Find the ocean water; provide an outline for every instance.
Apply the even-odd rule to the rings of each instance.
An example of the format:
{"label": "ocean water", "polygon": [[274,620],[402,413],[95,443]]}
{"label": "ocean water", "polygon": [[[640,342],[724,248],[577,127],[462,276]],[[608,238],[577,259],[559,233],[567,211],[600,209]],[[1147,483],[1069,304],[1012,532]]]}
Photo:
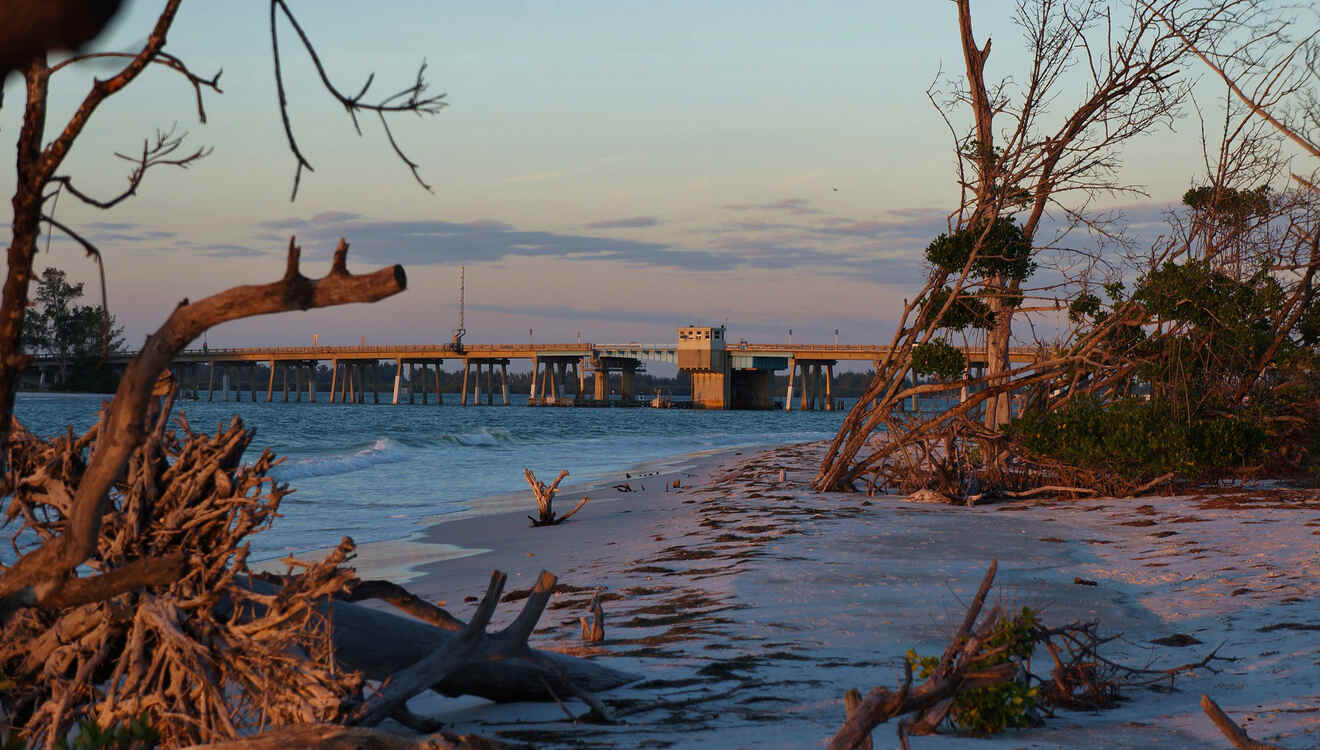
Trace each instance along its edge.
{"label": "ocean water", "polygon": [[[621,476],[637,464],[724,447],[780,444],[830,438],[846,412],[723,411],[635,408],[528,408],[522,405],[502,406],[331,404],[323,392],[316,403],[179,401],[175,412],[184,411],[194,430],[209,430],[237,415],[258,432],[248,451],[249,459],[268,446],[284,460],[272,474],[297,490],[282,500],[281,517],[272,528],[252,538],[254,560],[334,545],[346,534],[361,543],[404,538],[446,515],[465,510],[481,513],[480,498],[526,488],[522,467],[531,467],[541,481],[551,481],[561,468],[572,472],[564,485]],[[16,405],[16,417],[40,436],[90,427],[105,396],[19,393]]]}

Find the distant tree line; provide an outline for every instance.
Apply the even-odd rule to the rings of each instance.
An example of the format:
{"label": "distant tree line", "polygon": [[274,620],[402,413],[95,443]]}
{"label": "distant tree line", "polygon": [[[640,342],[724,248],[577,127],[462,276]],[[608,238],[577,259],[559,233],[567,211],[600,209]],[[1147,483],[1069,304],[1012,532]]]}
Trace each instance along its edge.
{"label": "distant tree line", "polygon": [[49,387],[59,390],[107,393],[115,391],[119,378],[105,360],[105,355],[124,349],[124,331],[101,305],[78,304],[84,295],[84,283],[69,283],[66,271],[48,266],[36,281],[36,289],[23,323],[23,340],[26,351],[36,356],[52,356],[63,360],[56,379]]}

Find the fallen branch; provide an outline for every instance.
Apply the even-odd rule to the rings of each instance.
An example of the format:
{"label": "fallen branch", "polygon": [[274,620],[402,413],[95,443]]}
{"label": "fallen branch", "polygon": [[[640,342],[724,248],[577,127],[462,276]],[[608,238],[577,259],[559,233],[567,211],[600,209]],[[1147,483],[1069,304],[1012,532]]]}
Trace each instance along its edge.
{"label": "fallen branch", "polygon": [[880,686],[872,689],[854,710],[828,744],[829,750],[852,750],[863,746],[874,727],[895,717],[914,712],[922,714],[963,691],[1005,683],[1013,679],[1019,667],[1010,662],[975,671],[971,669],[973,663],[983,658],[982,650],[999,618],[997,608],[977,628],[976,623],[997,570],[997,563],[992,562],[976,595],[969,606],[965,618],[930,677],[918,687],[910,688],[910,665],[907,678],[897,693]]}
{"label": "fallen branch", "polygon": [[351,717],[350,724],[374,727],[416,695],[428,689],[434,684],[451,677],[471,662],[501,662],[515,658],[528,658],[532,654],[526,642],[553,592],[556,576],[543,570],[519,616],[508,626],[496,634],[488,635],[486,630],[508,577],[503,572],[495,571],[485,594],[472,618],[455,640],[406,669],[394,675]]}
{"label": "fallen branch", "polygon": [[1254,740],[1243,730],[1207,695],[1202,694],[1200,704],[1203,710],[1217,727],[1234,746],[1240,750],[1285,750],[1282,746],[1261,742]]}

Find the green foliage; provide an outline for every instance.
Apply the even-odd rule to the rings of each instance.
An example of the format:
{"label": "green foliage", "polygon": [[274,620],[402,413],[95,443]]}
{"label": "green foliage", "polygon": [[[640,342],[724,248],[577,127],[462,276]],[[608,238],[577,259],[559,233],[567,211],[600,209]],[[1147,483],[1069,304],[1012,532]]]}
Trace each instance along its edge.
{"label": "green foliage", "polygon": [[1103,315],[1100,298],[1088,292],[1083,292],[1069,303],[1069,319],[1074,323],[1080,323],[1087,319],[1094,321],[1100,320]]}
{"label": "green foliage", "polygon": [[[983,300],[973,296],[959,295],[938,320],[938,327],[947,329],[960,331],[968,328],[989,329],[993,324],[993,317],[988,306]],[[922,307],[919,323],[922,327],[928,326],[944,307],[952,293],[950,288],[946,287],[930,294]]]}
{"label": "green foliage", "polygon": [[[955,696],[948,718],[956,729],[983,735],[995,734],[1010,728],[1024,728],[1036,723],[1034,712],[1040,703],[1039,689],[1031,686],[1028,665],[1036,644],[1039,626],[1035,610],[1024,606],[1016,616],[999,620],[984,647],[985,656],[971,663],[970,669],[974,671],[986,669],[1007,663],[1018,665],[1018,678],[1002,684],[962,691]],[[922,657],[909,649],[907,659],[922,679],[931,676],[939,663],[939,658],[932,656]]]}
{"label": "green foliage", "polygon": [[1248,414],[1201,416],[1189,421],[1180,409],[1167,401],[1132,398],[1119,399],[1107,404],[1091,398],[1077,398],[1054,410],[1036,408],[1025,411],[1007,426],[1009,435],[1034,454],[1047,456],[1081,468],[1109,472],[1134,480],[1175,472],[1182,476],[1215,476],[1230,468],[1243,466],[1259,458],[1266,445],[1266,432],[1260,419]]}
{"label": "green foliage", "polygon": [[71,361],[61,387],[67,390],[99,392],[112,392],[117,384],[117,378],[111,370],[100,362],[104,343],[110,352],[124,348],[123,329],[115,324],[113,316],[106,320],[102,307],[76,304],[84,296],[84,284],[70,284],[63,270],[48,266],[37,280],[31,308],[25,314],[23,329],[24,348],[29,352],[59,357]]}
{"label": "green foliage", "polygon": [[971,265],[971,273],[981,278],[996,276],[1016,281],[1023,281],[1035,272],[1037,266],[1032,259],[1031,244],[1011,217],[999,216],[988,228],[982,224],[961,229],[951,234],[942,234],[929,244],[925,258],[934,265],[950,273],[960,273],[975,250],[977,254]]}
{"label": "green foliage", "polygon": [[[57,750],[147,750],[156,746],[160,740],[159,733],[148,723],[146,714],[118,723],[108,728],[103,728],[93,720],[87,718],[79,719],[76,733],[72,744],[63,738],[54,744]],[[11,733],[0,746],[0,750],[29,750],[26,742],[15,733]]]}
{"label": "green foliage", "polygon": [[960,377],[966,368],[966,360],[962,351],[941,340],[934,340],[927,343],[913,347],[911,357],[912,367],[915,372],[922,375],[936,375],[945,379]]}
{"label": "green foliage", "polygon": [[1194,210],[1201,212],[1214,212],[1220,220],[1233,224],[1241,223],[1250,218],[1268,216],[1271,208],[1271,197],[1268,185],[1262,185],[1252,190],[1243,190],[1225,187],[1205,186],[1190,189],[1183,195],[1183,203]]}

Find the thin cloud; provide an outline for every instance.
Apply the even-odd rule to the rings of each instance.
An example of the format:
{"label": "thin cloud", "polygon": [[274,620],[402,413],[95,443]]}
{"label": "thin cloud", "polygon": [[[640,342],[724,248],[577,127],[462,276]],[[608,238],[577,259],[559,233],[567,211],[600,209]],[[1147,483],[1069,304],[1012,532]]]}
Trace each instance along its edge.
{"label": "thin cloud", "polygon": [[[147,230],[138,232],[118,231],[102,231],[91,234],[88,238],[91,242],[99,244],[124,243],[137,243],[154,241],[172,238],[176,236],[175,232],[156,230]],[[127,225],[131,228],[135,225]]]}
{"label": "thin cloud", "polygon": [[660,243],[531,230],[520,230],[507,223],[491,219],[460,223],[434,220],[410,221],[377,221],[354,219],[340,222],[324,222],[306,227],[299,241],[312,255],[327,254],[338,236],[348,237],[354,258],[365,262],[423,265],[494,262],[510,256],[533,257],[554,257],[608,261],[696,270],[730,270],[738,265],[739,258],[706,250],[677,248]]}
{"label": "thin cloud", "polygon": [[217,258],[246,258],[271,256],[271,253],[255,249],[244,245],[230,244],[209,244],[207,245],[199,245],[193,252],[206,257]]}
{"label": "thin cloud", "polygon": [[819,214],[823,212],[810,206],[810,202],[806,199],[790,198],[770,203],[758,204],[733,204],[723,205],[724,209],[732,211],[760,211],[783,212],[799,215]]}
{"label": "thin cloud", "polygon": [[595,229],[636,228],[642,228],[656,226],[661,223],[657,217],[651,216],[641,216],[635,217],[607,220],[589,223],[584,225],[584,228]]}

